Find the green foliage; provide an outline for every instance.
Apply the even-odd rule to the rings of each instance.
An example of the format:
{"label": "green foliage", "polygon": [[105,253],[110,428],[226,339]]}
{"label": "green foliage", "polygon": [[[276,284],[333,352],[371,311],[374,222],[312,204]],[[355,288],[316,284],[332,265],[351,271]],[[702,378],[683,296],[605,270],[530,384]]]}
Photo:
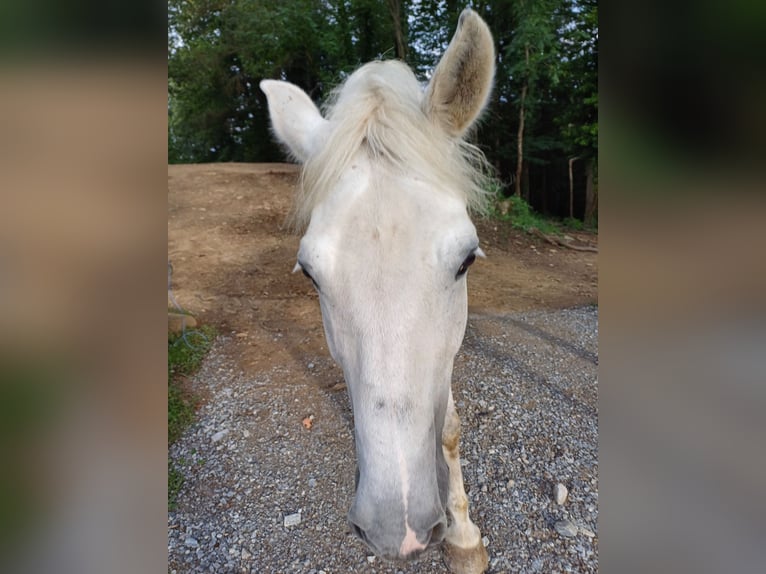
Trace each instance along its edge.
{"label": "green foliage", "polygon": [[[168,444],[174,443],[188,426],[194,421],[197,399],[182,388],[179,381],[179,377],[192,375],[199,367],[202,361],[209,350],[215,335],[215,329],[204,325],[201,329],[193,331],[187,331],[184,337],[170,336],[168,342]],[[174,506],[177,494],[183,483],[183,476],[168,459],[168,504],[170,509]]]}
{"label": "green foliage", "polygon": [[[513,183],[516,171],[519,118],[522,89],[528,88],[524,99],[523,168],[521,186],[527,200],[554,213],[563,214],[568,212],[568,203],[560,190],[568,188],[567,172],[559,167],[571,157],[595,158],[597,154],[598,130],[597,117],[597,56],[598,18],[596,0],[518,0],[514,2],[492,2],[474,3],[476,8],[488,22],[495,38],[498,55],[496,79],[490,110],[478,133],[480,144],[504,181]],[[583,162],[575,166],[575,193],[581,197],[584,193]]]}
{"label": "green foliage", "polygon": [[576,230],[583,230],[585,226],[581,220],[574,218],[566,217],[568,218],[563,219],[562,223],[565,228]]}
{"label": "green foliage", "polygon": [[512,227],[518,229],[528,232],[535,228],[546,234],[559,234],[559,228],[550,219],[546,218],[535,212],[527,202],[522,198],[514,196],[502,199],[503,196],[497,196],[501,199],[495,203],[491,211],[490,216],[501,221],[509,222]]}
{"label": "green foliage", "polygon": [[559,95],[563,104],[556,120],[568,155],[592,158],[597,156],[598,140],[598,5],[596,0],[578,0],[571,3],[569,8],[572,14],[571,23],[562,36],[566,64],[564,71],[567,90]]}
{"label": "green foliage", "polygon": [[169,379],[173,379],[175,376],[184,375],[188,376],[197,370],[209,349],[215,336],[215,329],[209,326],[204,326],[197,330],[187,330],[184,337],[176,336],[169,336],[168,343],[168,369]]}
{"label": "green foliage", "polygon": [[195,408],[195,402],[193,398],[188,396],[175,380],[168,383],[168,442],[173,443],[180,437],[184,429],[194,420]]}
{"label": "green foliage", "polygon": [[528,203],[522,198],[513,196],[507,199],[510,203],[510,209],[508,215],[511,225],[516,228],[529,232],[532,228],[536,228],[544,233],[553,233],[555,234],[559,232],[558,228],[551,222],[534,211]]}
{"label": "green foliage", "polygon": [[460,12],[465,5],[454,0],[421,0],[417,2],[411,2],[409,12],[410,20],[409,29],[410,47],[408,61],[419,78],[426,81],[436,62],[446,48],[456,27]]}
{"label": "green foliage", "polygon": [[530,101],[538,104],[543,101],[544,93],[534,94],[543,80],[555,86],[559,81],[559,71],[562,65],[559,53],[560,44],[557,33],[562,25],[562,15],[557,9],[561,2],[560,0],[547,0],[525,1],[512,2],[511,14],[515,23],[510,32],[510,39],[504,51],[503,61],[507,63],[504,67],[519,92],[523,82],[528,84]]}
{"label": "green foliage", "polygon": [[[190,3],[185,0],[169,0],[168,120],[169,162],[248,161],[280,161],[285,157],[271,138],[266,100],[258,85],[263,78],[277,78],[292,82],[304,89],[317,101],[321,101],[335,84],[364,61],[394,56],[392,21],[385,3],[374,0],[294,0],[290,2],[274,2],[262,0],[209,0],[199,3]],[[405,17],[409,2],[402,2]]]}
{"label": "green foliage", "polygon": [[598,221],[597,217],[593,217],[591,221],[585,221],[575,218],[566,217],[560,222],[564,230],[583,231],[594,233],[598,233]]}
{"label": "green foliage", "polygon": [[499,180],[495,179],[489,183],[489,191],[495,199],[490,210],[489,216],[497,220],[507,222],[514,228],[530,233],[533,228],[550,235],[561,235],[562,231],[568,229],[578,231],[586,230],[597,231],[598,227],[597,218],[590,224],[586,224],[580,219],[567,217],[560,220],[544,216],[538,213],[522,198],[514,196],[505,197],[506,187]]}
{"label": "green foliage", "polygon": [[[206,0],[192,3],[185,0],[168,0],[168,153],[170,162],[249,161],[282,161],[285,156],[271,137],[266,99],[257,86],[262,78],[280,78],[297,84],[318,103],[324,101],[332,88],[359,65],[370,60],[396,57],[394,15],[398,10],[407,61],[424,82],[452,36],[465,0],[294,0],[286,3],[261,0]],[[596,159],[598,148],[598,0],[488,0],[469,3],[488,22],[496,42],[496,79],[489,108],[474,137],[504,182],[512,181],[516,168],[521,89],[526,86],[522,185],[533,205],[545,205],[548,212],[565,213],[569,205],[558,190],[569,184],[559,166],[569,158]],[[576,173],[576,194],[584,194],[582,172]]]}
{"label": "green foliage", "polygon": [[184,480],[183,474],[176,468],[172,461],[168,460],[168,509],[173,511],[176,507],[178,494],[183,486]]}
{"label": "green foliage", "polygon": [[169,338],[168,345],[168,442],[173,443],[178,439],[185,428],[193,421],[196,404],[196,400],[183,390],[178,381],[179,376],[188,376],[198,369],[214,338],[216,332],[210,327],[204,325],[200,331],[187,331],[185,339],[176,337]]}

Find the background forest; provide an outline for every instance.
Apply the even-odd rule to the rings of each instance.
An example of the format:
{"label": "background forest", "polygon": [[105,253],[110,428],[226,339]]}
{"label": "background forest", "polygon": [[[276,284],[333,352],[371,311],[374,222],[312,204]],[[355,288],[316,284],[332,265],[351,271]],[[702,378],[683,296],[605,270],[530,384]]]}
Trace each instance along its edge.
{"label": "background forest", "polygon": [[492,1],[414,0],[169,0],[168,63],[169,163],[285,161],[285,155],[270,135],[266,98],[257,86],[262,78],[284,79],[300,86],[320,105],[331,89],[356,68],[369,60],[395,58],[405,60],[424,83],[450,39],[462,9],[468,4],[487,21],[496,41],[497,73],[490,106],[473,138],[495,168],[501,195],[523,197],[537,212],[594,223],[597,217],[598,67],[598,10],[596,0],[498,0]]}

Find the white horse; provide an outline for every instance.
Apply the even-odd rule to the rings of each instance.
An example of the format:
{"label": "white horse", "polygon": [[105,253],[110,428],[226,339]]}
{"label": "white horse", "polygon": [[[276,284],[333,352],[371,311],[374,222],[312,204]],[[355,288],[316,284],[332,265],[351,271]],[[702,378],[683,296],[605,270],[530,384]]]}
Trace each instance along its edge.
{"label": "white horse", "polygon": [[300,244],[297,267],[312,280],[318,293],[329,350],[344,372],[354,413],[358,487],[348,516],[352,529],[376,554],[390,558],[410,558],[431,545],[443,543],[449,569],[459,574],[484,572],[488,559],[478,527],[470,520],[459,458],[459,422],[451,390],[452,362],[463,340],[467,317],[466,270],[482,252],[467,208],[480,207],[485,199],[482,155],[462,139],[486,105],[493,81],[495,56],[492,37],[485,23],[473,11],[462,12],[456,32],[424,92],[409,67],[397,61],[371,62],[353,73],[333,95],[324,118],[303,90],[284,81],[264,80],[260,85],[267,96],[274,133],[304,165],[294,214],[296,223],[306,230]]}

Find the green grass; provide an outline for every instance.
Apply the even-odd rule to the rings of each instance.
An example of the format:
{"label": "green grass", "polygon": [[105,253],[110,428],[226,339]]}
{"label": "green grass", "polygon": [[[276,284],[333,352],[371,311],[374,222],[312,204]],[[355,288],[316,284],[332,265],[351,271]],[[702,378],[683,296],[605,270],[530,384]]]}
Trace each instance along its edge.
{"label": "green grass", "polygon": [[568,217],[562,220],[563,227],[574,230],[579,231],[584,229],[584,224],[581,220],[574,218]]}
{"label": "green grass", "polygon": [[568,217],[563,219],[561,223],[563,228],[566,230],[579,231],[585,231],[594,233],[598,233],[598,219],[594,218],[588,225],[581,220],[576,218],[570,218]]}
{"label": "green grass", "polygon": [[197,370],[208,351],[215,336],[215,330],[208,326],[204,326],[199,329],[187,330],[185,341],[180,337],[168,337],[168,360],[169,378],[180,375],[189,375]]}
{"label": "green grass", "polygon": [[489,190],[491,194],[495,198],[491,205],[489,212],[490,217],[497,220],[507,222],[514,228],[522,230],[528,233],[535,228],[547,235],[561,235],[564,230],[580,231],[585,230],[597,232],[597,219],[593,225],[585,226],[582,220],[567,217],[563,219],[547,217],[535,212],[531,206],[522,198],[514,196],[504,197],[504,185],[495,179],[489,183]]}
{"label": "green grass", "polygon": [[[199,368],[215,337],[215,330],[208,326],[204,326],[200,329],[187,331],[185,339],[178,337],[169,337],[168,342],[168,445],[173,444],[194,420],[197,403],[197,398],[181,387],[180,382],[181,377],[191,375]],[[168,463],[168,509],[175,508],[177,496],[183,484],[183,476],[169,458]]]}
{"label": "green grass", "polygon": [[168,510],[172,510],[176,508],[177,498],[184,481],[183,475],[173,464],[169,459],[168,462]]}
{"label": "green grass", "polygon": [[535,228],[546,234],[560,234],[560,229],[552,220],[541,215],[535,212],[527,202],[522,198],[512,196],[501,201],[508,202],[508,210],[504,214],[496,203],[492,208],[491,216],[496,219],[509,222],[512,227],[528,232]]}
{"label": "green grass", "polygon": [[168,443],[172,444],[180,437],[186,427],[193,422],[196,405],[196,401],[185,392],[179,385],[177,381],[169,381],[168,386]]}

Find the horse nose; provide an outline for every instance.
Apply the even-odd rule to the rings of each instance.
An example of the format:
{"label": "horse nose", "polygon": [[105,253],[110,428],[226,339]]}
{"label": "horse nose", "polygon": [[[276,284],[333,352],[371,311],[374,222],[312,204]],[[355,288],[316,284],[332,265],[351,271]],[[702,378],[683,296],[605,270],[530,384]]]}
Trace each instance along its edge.
{"label": "horse nose", "polygon": [[432,528],[431,533],[429,539],[428,545],[433,545],[440,544],[444,540],[446,533],[447,528],[447,524],[446,520],[441,520]]}
{"label": "horse nose", "polygon": [[[410,530],[410,534],[406,535],[404,539],[395,541],[390,538],[387,544],[385,537],[376,533],[368,532],[349,519],[349,523],[354,533],[377,554],[387,558],[413,558],[428,547],[441,543],[445,537],[447,526],[446,520],[442,519],[422,535],[418,535]],[[398,535],[397,539],[402,538]]]}
{"label": "horse nose", "polygon": [[368,537],[364,529],[363,529],[352,521],[349,521],[349,524],[354,534],[372,549],[377,552],[377,551],[370,542]]}

